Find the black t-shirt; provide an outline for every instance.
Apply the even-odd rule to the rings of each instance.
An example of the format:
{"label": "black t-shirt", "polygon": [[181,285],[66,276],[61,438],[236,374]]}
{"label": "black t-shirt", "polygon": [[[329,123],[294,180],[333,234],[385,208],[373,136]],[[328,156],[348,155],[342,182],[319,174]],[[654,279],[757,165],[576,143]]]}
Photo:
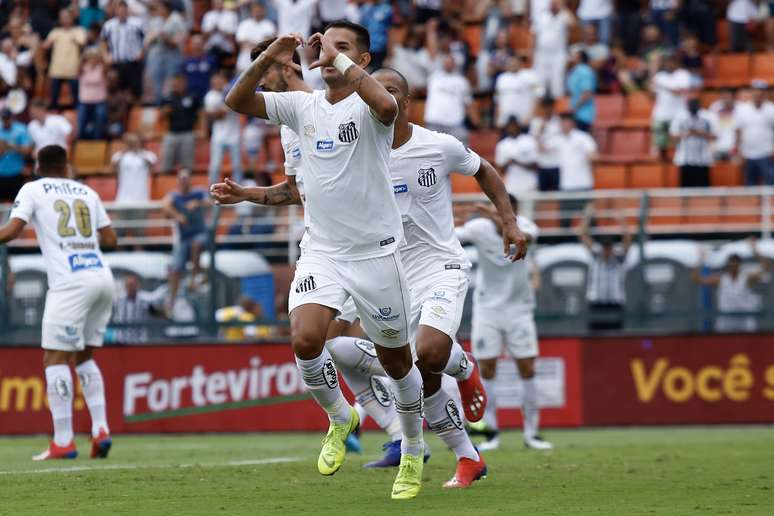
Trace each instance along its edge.
{"label": "black t-shirt", "polygon": [[195,95],[189,94],[181,96],[173,94],[164,100],[164,105],[170,106],[171,110],[169,114],[169,128],[170,132],[177,133],[192,132],[196,124],[198,112],[201,106],[199,99]]}

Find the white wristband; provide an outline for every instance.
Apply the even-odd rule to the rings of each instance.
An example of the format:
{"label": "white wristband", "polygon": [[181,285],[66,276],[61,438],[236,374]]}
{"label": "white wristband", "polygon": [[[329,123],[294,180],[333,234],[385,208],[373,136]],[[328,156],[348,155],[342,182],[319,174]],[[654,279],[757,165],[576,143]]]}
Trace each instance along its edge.
{"label": "white wristband", "polygon": [[349,67],[356,64],[347,56],[343,53],[339,53],[335,58],[333,62],[333,66],[344,76]]}

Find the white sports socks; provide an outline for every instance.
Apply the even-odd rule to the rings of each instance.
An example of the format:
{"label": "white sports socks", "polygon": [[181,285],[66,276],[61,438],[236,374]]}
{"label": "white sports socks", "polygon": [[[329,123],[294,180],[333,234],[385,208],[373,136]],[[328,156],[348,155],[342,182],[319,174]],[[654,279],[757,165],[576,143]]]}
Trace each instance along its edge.
{"label": "white sports socks", "polygon": [[47,395],[52,416],[54,429],[54,441],[57,446],[63,447],[69,445],[73,439],[72,419],[73,385],[72,376],[69,366],[64,364],[59,364],[46,367],[45,372],[47,384]]}
{"label": "white sports socks", "polygon": [[536,381],[534,377],[527,379],[522,379],[522,413],[524,421],[524,435],[525,439],[532,439],[538,434],[539,428],[539,415],[537,395]]}
{"label": "white sports socks", "polygon": [[109,434],[109,430],[106,415],[106,406],[103,377],[99,368],[94,360],[90,359],[75,368],[92,421],[92,436],[96,438],[102,428]]}
{"label": "white sports socks", "polygon": [[337,371],[330,354],[324,347],[322,353],[316,358],[309,360],[305,360],[295,357],[305,385],[317,402],[329,416],[331,421],[340,424],[349,422],[351,412],[350,406],[344,397],[340,389]]}
{"label": "white sports socks", "polygon": [[453,342],[451,348],[450,357],[445,368],[444,367],[443,373],[453,377],[459,381],[467,380],[471,375],[473,371],[473,365],[469,362],[466,354],[458,342]]}
{"label": "white sports socks", "polygon": [[492,429],[496,430],[500,427],[498,425],[496,412],[497,406],[496,395],[494,385],[494,379],[486,379],[482,378],[482,382],[486,391],[488,400],[483,419],[487,426]]}
{"label": "white sports socks", "polygon": [[430,429],[434,431],[455,454],[458,461],[464,457],[478,462],[479,456],[465,430],[461,411],[448,393],[443,389],[439,389],[436,393],[425,399],[426,418]]}
{"label": "white sports socks", "polygon": [[423,418],[423,390],[421,373],[414,364],[408,374],[403,379],[392,379],[392,390],[395,401],[396,409],[401,424],[402,434],[401,453],[418,457],[423,451],[423,436],[422,432]]}

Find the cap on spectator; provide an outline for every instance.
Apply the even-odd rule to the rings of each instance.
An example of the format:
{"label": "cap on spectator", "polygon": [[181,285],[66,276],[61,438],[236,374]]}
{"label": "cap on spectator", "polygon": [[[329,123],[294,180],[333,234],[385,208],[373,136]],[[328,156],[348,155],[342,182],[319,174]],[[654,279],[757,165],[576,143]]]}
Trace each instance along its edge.
{"label": "cap on spectator", "polygon": [[769,89],[769,85],[767,81],[760,79],[753,79],[751,82],[751,87],[754,89],[763,90],[767,90]]}

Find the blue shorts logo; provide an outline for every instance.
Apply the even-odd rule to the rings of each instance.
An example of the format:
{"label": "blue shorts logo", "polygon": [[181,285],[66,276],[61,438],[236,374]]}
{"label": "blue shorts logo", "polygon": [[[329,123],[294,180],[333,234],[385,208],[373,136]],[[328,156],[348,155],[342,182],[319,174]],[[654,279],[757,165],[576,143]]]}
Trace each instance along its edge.
{"label": "blue shorts logo", "polygon": [[408,192],[408,188],[407,184],[400,184],[398,185],[393,185],[394,190],[394,194],[397,194],[404,193]]}
{"label": "blue shorts logo", "polygon": [[72,272],[89,269],[102,268],[103,266],[99,257],[96,253],[85,253],[81,254],[75,254],[68,257],[69,264]]}
{"label": "blue shorts logo", "polygon": [[318,140],[316,143],[316,150],[319,152],[332,152],[334,148],[334,144],[333,140],[327,139],[329,140]]}

